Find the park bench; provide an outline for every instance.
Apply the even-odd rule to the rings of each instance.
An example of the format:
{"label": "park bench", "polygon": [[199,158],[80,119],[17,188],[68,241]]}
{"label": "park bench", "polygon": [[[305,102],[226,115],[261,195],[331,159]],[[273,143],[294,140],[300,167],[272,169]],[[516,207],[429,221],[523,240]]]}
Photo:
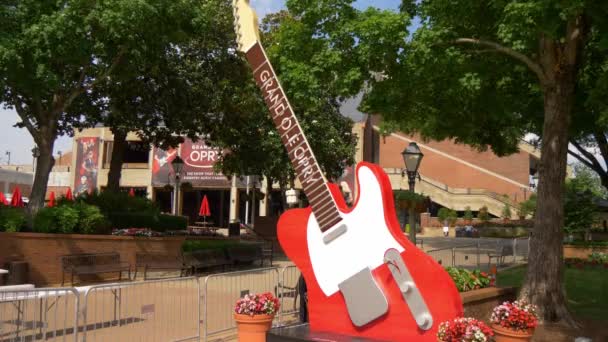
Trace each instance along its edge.
{"label": "park bench", "polygon": [[245,246],[236,246],[228,247],[227,250],[228,257],[232,262],[235,266],[244,265],[249,265],[253,263],[258,260],[263,263],[263,249],[261,245],[255,244],[257,245]]}
{"label": "park bench", "polygon": [[226,269],[226,266],[230,266],[231,262],[225,254],[224,250],[220,249],[207,249],[203,250],[199,250],[191,252],[184,253],[184,263],[188,269],[190,269],[194,275],[198,270],[207,270],[221,267],[223,271]]}
{"label": "park bench", "polygon": [[62,268],[62,287],[64,284],[66,272],[71,274],[71,284],[73,285],[75,276],[111,273],[117,272],[119,276],[119,281],[122,280],[122,272],[127,270],[129,279],[131,278],[131,264],[120,261],[120,254],[116,253],[100,253],[96,254],[80,254],[61,256]]}
{"label": "park bench", "polygon": [[143,276],[144,280],[152,279],[148,277],[148,272],[167,271],[180,271],[180,277],[186,276],[188,273],[188,267],[185,265],[183,260],[180,256],[144,253],[136,253],[136,262],[134,279],[137,278],[137,271],[143,268]]}
{"label": "park bench", "polygon": [[492,259],[496,259],[497,263],[497,267],[498,265],[502,265],[504,264],[504,260],[506,256],[513,256],[514,252],[513,251],[513,246],[509,245],[504,245],[500,247],[499,247],[496,252],[490,253],[488,253],[488,268],[490,268]]}

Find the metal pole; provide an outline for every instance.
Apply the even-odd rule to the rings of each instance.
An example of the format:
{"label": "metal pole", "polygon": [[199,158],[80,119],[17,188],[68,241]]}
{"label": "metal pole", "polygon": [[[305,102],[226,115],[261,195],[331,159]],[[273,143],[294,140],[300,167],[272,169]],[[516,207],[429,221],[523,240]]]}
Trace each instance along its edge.
{"label": "metal pole", "polygon": [[173,215],[177,215],[178,213],[178,205],[180,181],[180,176],[178,175],[176,175],[175,185],[174,194],[174,198]]}
{"label": "metal pole", "polygon": [[480,266],[480,243],[481,242],[477,241],[476,248],[476,257],[477,267],[479,270]]}
{"label": "metal pole", "polygon": [[251,226],[254,227],[255,225],[256,207],[256,179],[254,178],[253,186],[252,203],[252,207]]}
{"label": "metal pole", "polygon": [[[408,217],[409,215],[409,224],[410,228],[409,237],[410,240],[415,246],[416,242],[416,225],[414,205],[413,201],[410,201],[409,212]],[[408,180],[409,188],[410,192],[414,193],[415,189],[415,180],[416,172],[408,172]]]}
{"label": "metal pole", "polygon": [[247,199],[245,205],[245,224],[247,225],[249,222],[249,205],[250,181],[250,176],[246,176],[246,191]]}

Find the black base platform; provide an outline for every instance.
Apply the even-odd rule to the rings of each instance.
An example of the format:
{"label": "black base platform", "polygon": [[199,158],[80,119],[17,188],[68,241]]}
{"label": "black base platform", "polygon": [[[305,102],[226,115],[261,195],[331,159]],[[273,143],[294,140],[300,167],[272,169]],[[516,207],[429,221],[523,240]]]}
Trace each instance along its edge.
{"label": "black base platform", "polygon": [[267,342],[305,342],[312,341],[319,342],[317,341],[330,342],[382,342],[382,341],[336,334],[323,332],[311,332],[308,324],[303,324],[292,326],[275,328],[270,331],[267,336]]}

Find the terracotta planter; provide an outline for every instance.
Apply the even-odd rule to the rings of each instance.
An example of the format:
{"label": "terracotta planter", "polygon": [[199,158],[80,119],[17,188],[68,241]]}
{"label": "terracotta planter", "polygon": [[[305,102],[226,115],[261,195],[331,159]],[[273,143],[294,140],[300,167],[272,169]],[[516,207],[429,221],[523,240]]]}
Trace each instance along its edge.
{"label": "terracotta planter", "polygon": [[265,342],[267,333],[271,327],[274,315],[256,315],[252,316],[234,313],[234,318],[237,323],[238,335],[238,342]]}
{"label": "terracotta planter", "polygon": [[534,329],[530,329],[522,331],[523,330],[516,330],[501,326],[497,324],[492,324],[491,327],[494,332],[495,336],[494,335],[495,342],[519,342],[530,341],[534,333]]}

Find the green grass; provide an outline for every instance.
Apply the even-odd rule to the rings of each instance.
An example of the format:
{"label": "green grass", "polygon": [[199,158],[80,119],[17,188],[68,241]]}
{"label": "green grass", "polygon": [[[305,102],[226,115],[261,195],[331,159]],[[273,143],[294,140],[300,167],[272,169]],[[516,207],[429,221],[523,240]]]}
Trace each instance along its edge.
{"label": "green grass", "polygon": [[[583,269],[569,268],[565,268],[565,285],[568,302],[569,307],[577,318],[581,318],[599,320],[606,320],[608,317],[608,268],[587,268]],[[497,282],[499,286],[521,286],[526,272],[525,266],[523,266],[503,271],[498,273]]]}

